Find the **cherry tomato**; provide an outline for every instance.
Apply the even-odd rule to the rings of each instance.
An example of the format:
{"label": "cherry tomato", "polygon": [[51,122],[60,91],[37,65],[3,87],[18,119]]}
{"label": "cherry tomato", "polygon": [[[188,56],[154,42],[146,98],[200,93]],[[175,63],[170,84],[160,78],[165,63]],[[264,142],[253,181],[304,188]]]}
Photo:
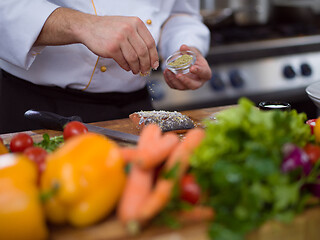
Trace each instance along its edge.
{"label": "cherry tomato", "polygon": [[194,176],[190,174],[186,174],[186,175],[182,177],[180,185],[181,189],[180,196],[181,199],[189,203],[194,205],[195,204],[200,200],[201,191],[200,186],[196,182]]}
{"label": "cherry tomato", "polygon": [[68,123],[67,123],[64,128],[63,132],[63,136],[65,140],[66,140],[74,136],[82,134],[89,132],[88,131],[87,127],[82,123],[78,121],[72,121]]}
{"label": "cherry tomato", "polygon": [[314,128],[316,124],[316,120],[318,119],[310,119],[306,121],[307,122],[305,123],[309,125],[311,130],[311,134],[315,133],[314,132]]}
{"label": "cherry tomato", "polygon": [[11,152],[22,152],[27,148],[33,146],[33,140],[28,134],[24,133],[19,133],[15,135],[14,135],[10,142],[10,148]]}
{"label": "cherry tomato", "polygon": [[36,147],[32,146],[33,147],[29,147],[23,151],[24,156],[25,155],[31,160],[36,163],[36,166],[37,164],[39,174],[40,174],[45,170],[46,164],[46,158],[48,154],[47,151],[40,147]]}
{"label": "cherry tomato", "polygon": [[313,163],[317,162],[320,158],[320,146],[309,143],[303,148],[305,152],[306,152],[309,157],[310,161]]}

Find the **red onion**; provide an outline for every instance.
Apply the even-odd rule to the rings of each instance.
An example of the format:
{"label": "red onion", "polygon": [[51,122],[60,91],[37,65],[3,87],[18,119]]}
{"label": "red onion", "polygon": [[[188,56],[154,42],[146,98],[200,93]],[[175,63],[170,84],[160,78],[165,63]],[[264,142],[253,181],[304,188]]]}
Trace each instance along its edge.
{"label": "red onion", "polygon": [[302,168],[304,174],[307,175],[311,172],[312,166],[312,164],[307,154],[302,149],[295,145],[290,143],[284,145],[283,149],[284,155],[284,157],[281,168],[282,172],[286,173],[297,169],[298,168]]}

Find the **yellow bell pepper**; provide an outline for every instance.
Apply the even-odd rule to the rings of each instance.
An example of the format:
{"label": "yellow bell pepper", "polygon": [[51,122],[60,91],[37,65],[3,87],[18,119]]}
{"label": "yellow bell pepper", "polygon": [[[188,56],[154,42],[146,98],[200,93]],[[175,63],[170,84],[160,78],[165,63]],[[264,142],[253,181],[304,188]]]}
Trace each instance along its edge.
{"label": "yellow bell pepper", "polygon": [[124,162],[120,152],[120,148],[116,143],[101,135],[90,133],[86,133],[72,138],[66,141],[64,145],[48,156],[47,161],[46,169],[42,175],[41,184],[42,193],[48,196],[45,202],[45,209],[48,220],[54,223],[69,223],[74,226],[81,227],[93,224],[105,217],[114,209],[123,190],[126,176],[124,169]]}
{"label": "yellow bell pepper", "polygon": [[0,155],[5,154],[9,152],[5,145],[0,141]]}
{"label": "yellow bell pepper", "polygon": [[318,144],[320,143],[320,117],[316,119],[315,125],[313,129],[314,135],[315,135],[315,139]]}
{"label": "yellow bell pepper", "polygon": [[39,196],[39,191],[37,187],[37,172],[35,164],[24,156],[18,154],[8,153],[0,156],[0,238],[8,240],[21,240],[37,240],[46,239],[48,236],[43,209],[42,208]]}

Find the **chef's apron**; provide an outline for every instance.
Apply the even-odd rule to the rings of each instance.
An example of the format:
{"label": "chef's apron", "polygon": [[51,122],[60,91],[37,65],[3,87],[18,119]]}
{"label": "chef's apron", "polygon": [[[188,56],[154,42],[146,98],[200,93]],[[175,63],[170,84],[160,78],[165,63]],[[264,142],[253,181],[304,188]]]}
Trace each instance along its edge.
{"label": "chef's apron", "polygon": [[53,112],[65,116],[80,116],[84,122],[88,123],[93,122],[111,120],[115,119],[128,118],[129,114],[136,111],[153,109],[150,97],[146,87],[138,91],[127,93],[116,92],[106,93],[90,93],[72,89],[64,89],[57,87],[51,87],[34,84],[16,77],[2,70],[2,79],[0,76],[0,134],[5,133],[29,130],[41,129],[42,127],[24,118],[25,111],[32,109]]}

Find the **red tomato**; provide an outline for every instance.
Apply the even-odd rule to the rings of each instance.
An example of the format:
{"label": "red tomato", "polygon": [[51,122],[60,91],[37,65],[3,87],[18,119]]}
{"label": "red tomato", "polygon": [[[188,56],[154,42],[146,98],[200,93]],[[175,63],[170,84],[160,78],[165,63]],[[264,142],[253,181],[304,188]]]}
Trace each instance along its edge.
{"label": "red tomato", "polygon": [[316,120],[318,119],[310,119],[306,121],[307,122],[305,123],[309,125],[311,130],[311,134],[315,133],[314,132],[314,128],[316,124]]}
{"label": "red tomato", "polygon": [[201,190],[198,184],[195,180],[193,175],[189,174],[187,174],[181,179],[181,183],[180,188],[181,186],[180,198],[185,201],[192,204],[196,204],[199,201],[201,193]]}
{"label": "red tomato", "polygon": [[14,135],[10,142],[10,148],[11,152],[22,152],[27,148],[33,146],[33,140],[28,134],[24,133],[19,133],[15,135]]}
{"label": "red tomato", "polygon": [[320,157],[320,146],[309,143],[303,148],[304,150],[307,154],[308,155],[311,162],[314,163],[318,161]]}
{"label": "red tomato", "polygon": [[74,136],[82,134],[89,132],[88,131],[87,127],[82,123],[78,121],[72,121],[68,123],[67,123],[64,128],[63,132],[63,136],[65,140],[66,140]]}
{"label": "red tomato", "polygon": [[23,153],[31,160],[36,163],[36,166],[37,164],[39,174],[40,174],[45,170],[46,162],[46,158],[48,154],[47,151],[40,147],[33,147],[33,146],[24,150]]}

